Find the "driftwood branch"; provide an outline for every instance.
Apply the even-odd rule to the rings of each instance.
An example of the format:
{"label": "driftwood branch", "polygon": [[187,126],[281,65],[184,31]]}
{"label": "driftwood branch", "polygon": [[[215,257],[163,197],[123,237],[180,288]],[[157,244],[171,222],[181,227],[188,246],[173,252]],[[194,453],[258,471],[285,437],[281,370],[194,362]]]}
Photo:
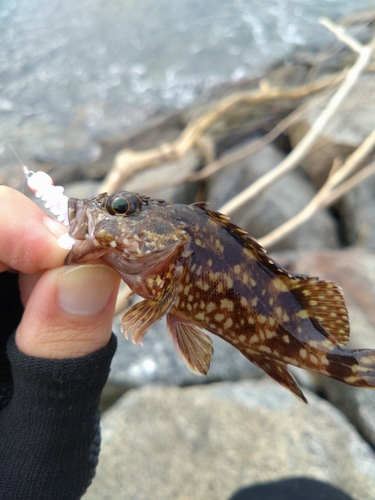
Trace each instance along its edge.
{"label": "driftwood branch", "polygon": [[144,151],[123,150],[117,154],[112,168],[100,186],[100,192],[112,192],[121,188],[127,180],[134,176],[137,172],[154,167],[166,162],[174,161],[184,156],[191,148],[195,147],[204,134],[219,120],[227,115],[235,108],[243,105],[254,106],[269,102],[280,100],[299,100],[320,92],[330,86],[338,84],[344,77],[344,73],[340,72],[307,84],[297,87],[288,89],[282,88],[274,88],[263,85],[256,91],[233,94],[223,99],[214,109],[190,122],[180,135],[175,141]]}
{"label": "driftwood branch", "polygon": [[325,20],[324,23],[329,25],[329,29],[335,33],[345,44],[349,39],[351,40],[349,46],[360,50],[358,59],[348,72],[344,80],[338,89],[311,128],[286,158],[277,166],[272,170],[261,177],[251,185],[227,203],[220,208],[220,211],[228,215],[233,214],[248,202],[253,199],[268,187],[279,179],[298,166],[299,162],[303,159],[322,132],[324,128],[347,96],[357,81],[360,75],[369,63],[375,48],[375,36],[367,46],[360,44],[347,34],[344,37],[342,28],[336,25],[332,21]]}
{"label": "driftwood branch", "polygon": [[[335,83],[341,81],[344,76],[343,72],[338,75],[336,82],[332,82],[332,86],[321,92],[314,100],[310,100],[302,104],[283,119],[271,130],[267,134],[247,145],[240,148],[234,152],[229,153],[207,165],[198,172],[190,173],[185,176],[168,182],[167,187],[173,187],[188,182],[194,182],[204,180],[208,178],[215,173],[224,168],[250,156],[268,144],[273,141],[306,113],[313,108],[317,106],[334,91]],[[163,184],[154,184],[148,188],[156,190],[166,187],[165,181]],[[148,185],[142,189],[147,192]],[[345,74],[348,72],[345,69]]]}
{"label": "driftwood branch", "polygon": [[[318,212],[336,201],[341,196],[345,194],[363,180],[375,173],[375,163],[371,163],[367,167],[351,177],[350,176],[358,167],[361,162],[372,152],[375,147],[375,129],[369,135],[357,149],[350,155],[342,166],[331,173],[323,186],[303,210],[273,231],[259,240],[262,246],[268,248],[274,245],[297,228],[310,219]],[[345,179],[349,179],[344,183]]]}

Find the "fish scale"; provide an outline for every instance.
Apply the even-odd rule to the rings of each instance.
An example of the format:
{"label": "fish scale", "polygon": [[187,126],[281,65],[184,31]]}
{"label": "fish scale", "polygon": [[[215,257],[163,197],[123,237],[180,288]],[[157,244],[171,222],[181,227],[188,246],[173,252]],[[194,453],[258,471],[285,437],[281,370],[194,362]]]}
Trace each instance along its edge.
{"label": "fish scale", "polygon": [[349,339],[349,319],[341,289],[336,283],[306,276],[292,274],[270,258],[262,247],[242,229],[230,222],[228,216],[209,210],[206,203],[197,203],[190,205],[174,204],[126,191],[122,191],[109,195],[105,193],[83,200],[71,198],[68,203],[70,236],[75,241],[66,260],[67,264],[89,261],[94,258],[102,258],[117,271],[132,290],[145,299],[131,307],[122,318],[122,330],[133,342],[142,343],[142,338],[151,326],[165,316],[168,330],[180,357],[194,373],[207,374],[213,353],[212,340],[206,331],[220,337],[235,347],[248,359],[306,403],[306,399],[286,366],[290,364],[331,377],[353,386],[375,388],[375,351],[368,349],[346,349],[341,346]]}

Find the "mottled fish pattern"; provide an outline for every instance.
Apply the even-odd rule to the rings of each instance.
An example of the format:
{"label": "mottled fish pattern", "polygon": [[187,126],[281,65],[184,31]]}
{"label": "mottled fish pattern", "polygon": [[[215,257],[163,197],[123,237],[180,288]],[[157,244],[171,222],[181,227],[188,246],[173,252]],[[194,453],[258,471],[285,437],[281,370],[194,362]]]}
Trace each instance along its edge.
{"label": "mottled fish pattern", "polygon": [[131,307],[123,316],[122,329],[126,336],[130,335],[133,342],[140,343],[147,330],[165,315],[168,329],[180,357],[193,372],[204,375],[208,371],[213,351],[211,338],[204,330],[216,335],[233,345],[249,360],[306,403],[305,396],[287,369],[289,364],[334,378],[352,386],[375,388],[375,351],[368,349],[345,349],[341,346],[347,342],[349,335],[349,319],[342,292],[336,283],[305,276],[291,274],[267,256],[265,250],[243,230],[230,222],[228,216],[209,210],[204,202],[190,205],[174,204],[125,191],[121,191],[109,196],[105,193],[88,199],[81,200],[70,198],[69,203],[70,236],[76,240],[66,260],[67,264],[102,258],[115,268],[133,291],[145,299]]}

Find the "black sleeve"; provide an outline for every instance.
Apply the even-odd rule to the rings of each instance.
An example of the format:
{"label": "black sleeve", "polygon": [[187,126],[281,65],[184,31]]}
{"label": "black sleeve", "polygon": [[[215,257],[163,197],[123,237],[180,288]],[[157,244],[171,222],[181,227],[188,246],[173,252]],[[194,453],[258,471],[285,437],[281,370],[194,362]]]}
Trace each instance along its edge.
{"label": "black sleeve", "polygon": [[[81,497],[92,480],[97,462],[100,442],[98,409],[100,394],[108,376],[110,363],[116,349],[116,338],[112,335],[109,345],[94,353],[80,358],[61,360],[48,360],[25,355],[18,350],[14,341],[14,336],[10,336],[7,345],[7,353],[0,352],[0,382],[3,386],[3,404],[0,409],[0,500],[26,499],[31,500],[73,500]],[[0,347],[8,332],[4,332],[0,322]]]}

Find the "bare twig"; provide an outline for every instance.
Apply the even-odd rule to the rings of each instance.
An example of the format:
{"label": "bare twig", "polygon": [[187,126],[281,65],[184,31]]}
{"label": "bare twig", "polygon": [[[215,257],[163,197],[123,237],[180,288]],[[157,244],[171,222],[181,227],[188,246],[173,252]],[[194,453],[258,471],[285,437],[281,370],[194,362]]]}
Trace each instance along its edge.
{"label": "bare twig", "polygon": [[343,181],[348,178],[363,160],[368,156],[375,146],[375,130],[373,130],[365,140],[347,159],[341,167],[332,172],[323,186],[303,210],[270,233],[259,240],[262,245],[268,248],[275,244],[311,218],[319,211],[335,201],[364,178],[370,176],[375,164],[367,165],[365,174],[360,175],[362,170],[348,180],[344,184]]}
{"label": "bare twig", "polygon": [[360,55],[363,45],[351,36],[346,33],[343,27],[332,22],[330,19],[322,17],[319,21],[324,26],[336,36],[336,38],[352,49],[355,53],[356,51]]}
{"label": "bare twig", "polygon": [[[305,113],[318,105],[322,101],[327,98],[328,94],[333,92],[333,88],[327,88],[328,92],[324,91],[319,94],[316,99],[307,102],[301,105],[283,119],[271,130],[265,135],[249,144],[210,163],[201,170],[197,172],[191,173],[177,179],[173,179],[166,183],[165,182],[158,184],[153,183],[152,186],[143,186],[144,192],[161,189],[166,187],[172,187],[180,185],[187,182],[194,182],[206,179],[218,171],[224,168],[250,156],[260,149],[274,140],[297,120],[302,117]],[[338,77],[338,81],[342,79],[342,72]]]}
{"label": "bare twig", "polygon": [[373,162],[368,165],[349,178],[349,179],[333,190],[331,192],[323,202],[322,209],[327,207],[331,205],[341,197],[345,194],[361,183],[369,177],[375,174],[375,162]]}
{"label": "bare twig", "polygon": [[[309,150],[320,135],[328,122],[332,117],[355,84],[359,76],[368,64],[375,48],[375,36],[372,41],[366,45],[361,45],[361,50],[358,59],[348,72],[347,76],[311,128],[287,157],[277,166],[272,170],[261,177],[251,185],[227,203],[220,208],[220,212],[230,215],[234,213],[250,200],[254,198],[274,182],[296,167]],[[330,28],[336,32],[336,26],[330,22]],[[345,40],[351,35],[346,34]],[[341,29],[337,31],[341,36]]]}
{"label": "bare twig", "polygon": [[295,88],[288,89],[263,86],[259,89],[251,92],[237,93],[224,98],[214,109],[189,123],[182,133],[174,142],[164,144],[159,147],[143,151],[122,150],[117,154],[112,168],[99,188],[100,192],[112,192],[120,189],[124,182],[140,171],[159,165],[164,162],[173,161],[185,155],[187,151],[196,145],[198,141],[212,125],[240,105],[256,105],[281,99],[298,100],[320,92],[344,78],[341,72]]}

